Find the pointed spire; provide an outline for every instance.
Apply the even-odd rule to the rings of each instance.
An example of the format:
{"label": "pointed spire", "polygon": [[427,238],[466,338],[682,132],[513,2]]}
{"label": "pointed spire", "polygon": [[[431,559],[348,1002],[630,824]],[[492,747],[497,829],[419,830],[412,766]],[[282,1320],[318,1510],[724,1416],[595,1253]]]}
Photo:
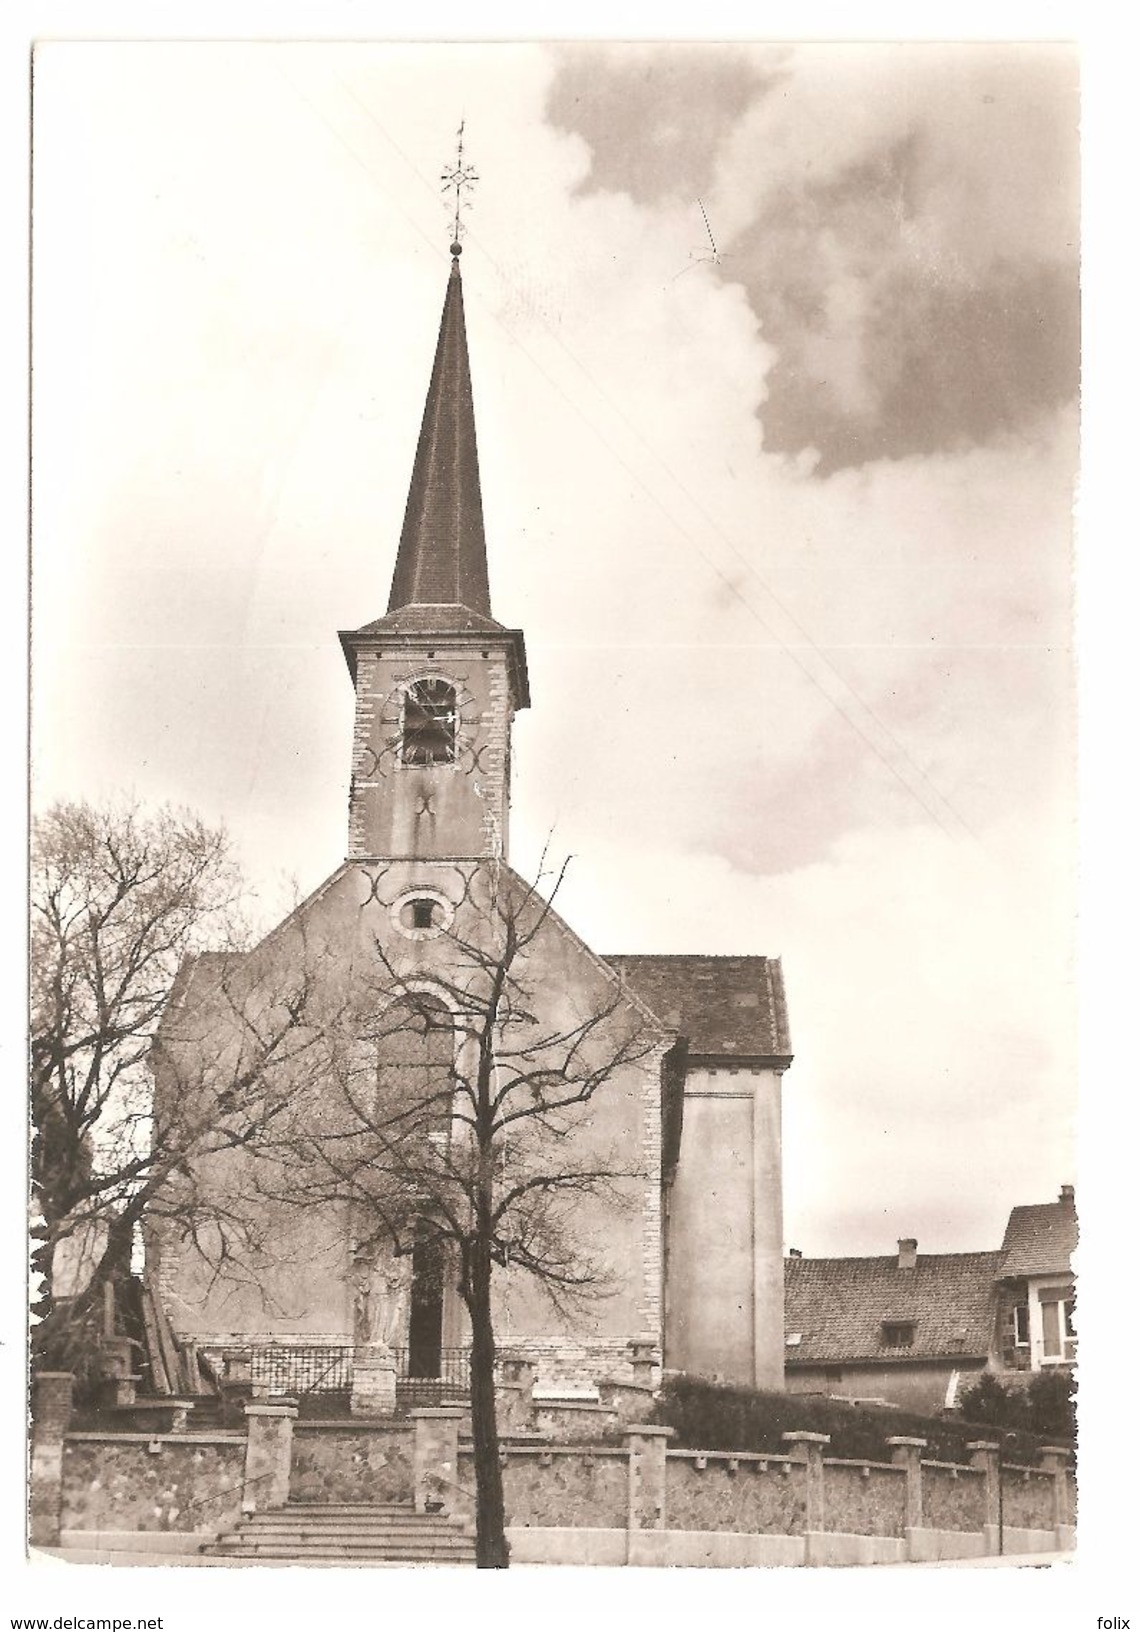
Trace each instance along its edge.
{"label": "pointed spire", "polygon": [[389,613],[410,605],[461,605],[487,616],[491,615],[473,403],[459,266],[459,241],[452,244],[452,265],[389,601]]}

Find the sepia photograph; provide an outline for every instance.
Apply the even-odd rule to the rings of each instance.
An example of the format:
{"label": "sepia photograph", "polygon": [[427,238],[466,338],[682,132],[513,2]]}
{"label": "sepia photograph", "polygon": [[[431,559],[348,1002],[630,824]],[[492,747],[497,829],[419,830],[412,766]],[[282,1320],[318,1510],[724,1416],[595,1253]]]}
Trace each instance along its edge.
{"label": "sepia photograph", "polygon": [[43,41],[31,65],[30,1080],[29,1555],[53,1566],[620,1570],[853,1571],[953,1583],[963,1569],[1070,1570],[1077,1537],[1077,764],[1074,561],[1080,391],[1080,55],[1074,43]]}

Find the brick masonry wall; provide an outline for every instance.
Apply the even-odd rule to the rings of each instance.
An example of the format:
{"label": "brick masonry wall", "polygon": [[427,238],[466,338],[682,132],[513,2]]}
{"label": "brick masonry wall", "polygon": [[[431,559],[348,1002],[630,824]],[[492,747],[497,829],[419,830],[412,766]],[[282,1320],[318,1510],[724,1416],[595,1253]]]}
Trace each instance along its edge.
{"label": "brick masonry wall", "polygon": [[898,1467],[824,1460],[824,1526],[826,1530],[851,1534],[901,1537],[905,1531],[906,1483],[904,1471]]}
{"label": "brick masonry wall", "polygon": [[766,1459],[743,1454],[737,1458],[712,1453],[702,1456],[692,1452],[666,1452],[666,1524],[669,1529],[791,1535],[803,1532],[805,1511],[803,1466],[780,1457]]}
{"label": "brick masonry wall", "polygon": [[981,1532],[985,1521],[984,1477],[979,1471],[964,1467],[956,1469],[924,1462],[922,1466],[923,1504],[923,1527],[942,1530]]}
{"label": "brick masonry wall", "polygon": [[62,1523],[63,1530],[124,1530],[210,1533],[236,1523],[240,1516],[246,1445],[245,1438],[185,1440],[97,1435],[70,1435],[64,1444]]}
{"label": "brick masonry wall", "polygon": [[1051,1475],[1032,1470],[1008,1468],[1004,1469],[1003,1488],[1003,1520],[1006,1525],[1017,1528],[1049,1530],[1053,1528],[1053,1480]]}
{"label": "brick masonry wall", "polygon": [[1025,1281],[1021,1281],[1013,1286],[1002,1286],[999,1291],[996,1321],[996,1343],[1002,1367],[1014,1371],[1024,1371],[1029,1369],[1031,1364],[1029,1346],[1018,1347],[1016,1341],[1015,1309],[1018,1304],[1025,1304],[1028,1295]]}
{"label": "brick masonry wall", "polygon": [[33,1377],[31,1438],[29,1464],[29,1536],[33,1545],[56,1545],[59,1540],[64,1439],[72,1414],[74,1378],[72,1373],[40,1371]]}
{"label": "brick masonry wall", "polygon": [[662,1061],[667,1049],[664,1045],[643,1062],[641,1148],[641,1161],[646,1177],[642,1195],[642,1278],[641,1331],[660,1345],[664,1332],[664,1248],[661,1173],[661,1097]]}
{"label": "brick masonry wall", "polygon": [[573,1402],[540,1402],[534,1405],[531,1417],[534,1430],[559,1443],[570,1441],[593,1442],[621,1429],[617,1410],[593,1404]]}
{"label": "brick masonry wall", "polygon": [[348,1426],[297,1422],[293,1429],[290,1499],[315,1503],[354,1502],[397,1502],[413,1500],[413,1431],[405,1425]]}
{"label": "brick masonry wall", "polygon": [[372,760],[368,750],[374,733],[378,700],[375,695],[375,682],[377,659],[375,652],[365,651],[357,654],[357,698],[353,733],[347,855],[353,857],[368,853],[368,837],[366,829],[366,816],[370,792],[377,785],[371,776]]}
{"label": "brick masonry wall", "polygon": [[499,1342],[500,1352],[520,1355],[534,1363],[537,1388],[554,1387],[593,1388],[602,1377],[633,1382],[634,1374],[626,1337],[592,1339],[569,1336],[543,1336],[512,1333],[509,1338],[501,1337]]}

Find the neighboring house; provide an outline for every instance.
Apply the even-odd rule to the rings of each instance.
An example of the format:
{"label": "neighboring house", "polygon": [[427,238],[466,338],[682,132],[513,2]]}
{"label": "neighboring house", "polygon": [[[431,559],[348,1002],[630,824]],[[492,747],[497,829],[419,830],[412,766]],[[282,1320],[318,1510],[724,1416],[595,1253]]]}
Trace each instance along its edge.
{"label": "neighboring house", "polygon": [[900,1240],[896,1257],[810,1259],[794,1252],[785,1262],[785,1377],[788,1390],[884,1400],[900,1405],[932,1410],[955,1405],[959,1392],[983,1371],[1036,1371],[1075,1360],[1071,1256],[1078,1240],[1073,1186],[1065,1185],[1057,1202],[1013,1208],[1000,1251],[919,1255],[914,1238]]}
{"label": "neighboring house", "polygon": [[998,1272],[998,1335],[1000,1362],[1005,1369],[1034,1371],[1074,1362],[1076,1355],[1072,1261],[1078,1235],[1074,1188],[1065,1184],[1056,1203],[1014,1207],[1008,1220]]}
{"label": "neighboring house", "polygon": [[[618,1206],[593,1198],[579,1203],[575,1223],[604,1253],[613,1295],[578,1319],[558,1313],[515,1266],[497,1271],[501,1337],[537,1361],[540,1382],[579,1383],[629,1366],[632,1342],[652,1351],[654,1366],[718,1374],[742,1383],[780,1387],[783,1370],[781,1082],[791,1058],[779,961],[763,957],[598,956],[552,911],[529,955],[536,996],[534,1028],[556,1036],[592,1011],[616,1030],[633,1012],[652,1031],[653,1050],[622,1065],[592,1101],[566,1153],[580,1155],[590,1139],[643,1169],[627,1181]],[[387,613],[339,636],[356,698],[346,858],[321,887],[248,955],[249,980],[268,984],[312,956],[324,982],[396,968],[438,1011],[414,1058],[379,1059],[377,1068],[448,1081],[463,1042],[458,945],[487,933],[489,900],[526,887],[507,864],[511,730],[514,714],[530,703],[524,637],[492,616],[459,258],[452,265]],[[361,1286],[351,1218],[312,1212],[256,1285],[226,1284],[200,1272],[173,1225],[148,1231],[148,1262],[178,1337],[208,1351],[235,1345],[351,1346],[376,1298],[383,1300],[386,1337],[415,1375],[439,1376],[444,1355],[466,1345],[466,1317],[446,1265],[412,1256],[409,1286],[379,1263],[380,1291]],[[231,1010],[209,957],[183,971],[154,1056],[159,1100],[204,1080],[185,1068],[186,1038],[224,1039]]]}
{"label": "neighboring house", "polygon": [[814,1259],[794,1254],[785,1261],[785,1377],[789,1391],[823,1393],[847,1398],[880,1399],[927,1412],[955,1404],[958,1392],[988,1366],[993,1359],[994,1285],[1001,1253],[918,1254],[915,1239],[900,1239],[896,1256]]}

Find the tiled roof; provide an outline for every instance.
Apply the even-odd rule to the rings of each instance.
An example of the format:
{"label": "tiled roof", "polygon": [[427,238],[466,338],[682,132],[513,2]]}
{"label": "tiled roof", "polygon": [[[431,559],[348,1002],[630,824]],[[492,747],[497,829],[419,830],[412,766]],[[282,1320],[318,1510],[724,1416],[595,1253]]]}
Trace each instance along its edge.
{"label": "tiled roof", "polygon": [[[897,1257],[813,1259],[793,1257],[785,1260],[786,1363],[980,1357],[989,1355],[994,1318],[994,1280],[1001,1255],[996,1252],[918,1255],[913,1269],[899,1269]],[[883,1323],[914,1322],[914,1342],[906,1346],[884,1347]],[[789,1341],[799,1333],[799,1343]]]}
{"label": "tiled roof", "polygon": [[459,605],[489,617],[491,613],[474,414],[458,259],[454,259],[447,289],[435,358],[413,469],[389,603],[389,613],[412,604]]}
{"label": "tiled roof", "polygon": [[1003,1279],[1071,1272],[1071,1256],[1076,1247],[1078,1232],[1075,1208],[1071,1202],[1058,1201],[1054,1203],[1018,1206],[1011,1210],[1003,1242],[1001,1265],[998,1273]]}
{"label": "tiled roof", "polygon": [[780,959],[757,956],[699,956],[606,955],[607,960],[665,1024],[687,1036],[690,1056],[716,1056],[790,1060],[791,1052]]}

